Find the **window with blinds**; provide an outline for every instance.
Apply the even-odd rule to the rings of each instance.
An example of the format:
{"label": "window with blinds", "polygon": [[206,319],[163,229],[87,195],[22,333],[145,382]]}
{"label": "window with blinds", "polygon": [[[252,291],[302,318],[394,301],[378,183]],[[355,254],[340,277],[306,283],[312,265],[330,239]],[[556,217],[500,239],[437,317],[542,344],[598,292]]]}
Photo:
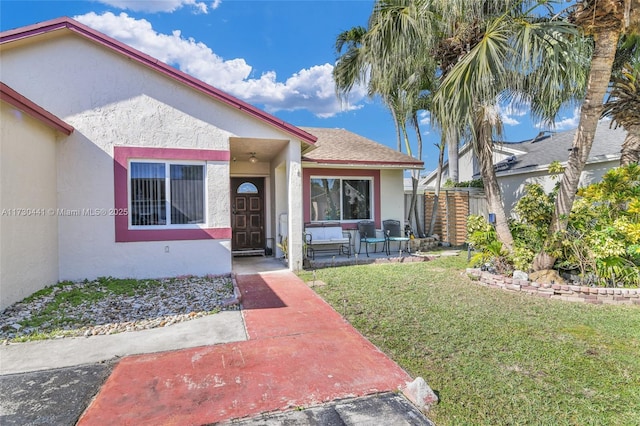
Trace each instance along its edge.
{"label": "window with blinds", "polygon": [[204,164],[183,164],[167,162],[149,162],[138,161],[130,163],[130,202],[131,226],[163,226],[197,224],[205,223],[205,169]]}

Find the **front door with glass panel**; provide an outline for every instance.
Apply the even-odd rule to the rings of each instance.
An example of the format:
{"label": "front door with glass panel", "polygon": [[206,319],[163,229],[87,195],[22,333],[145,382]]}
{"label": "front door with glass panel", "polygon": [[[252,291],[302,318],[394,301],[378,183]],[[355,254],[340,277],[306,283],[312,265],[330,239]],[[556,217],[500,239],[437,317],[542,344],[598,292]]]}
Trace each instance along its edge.
{"label": "front door with glass panel", "polygon": [[232,251],[245,251],[264,250],[265,245],[264,214],[264,178],[231,178],[232,207]]}

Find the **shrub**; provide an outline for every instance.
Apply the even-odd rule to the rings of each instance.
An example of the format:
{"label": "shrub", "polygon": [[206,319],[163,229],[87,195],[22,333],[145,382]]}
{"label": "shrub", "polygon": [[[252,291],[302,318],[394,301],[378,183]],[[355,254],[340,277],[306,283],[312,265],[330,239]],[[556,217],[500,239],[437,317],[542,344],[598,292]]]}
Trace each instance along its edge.
{"label": "shrub", "polygon": [[495,229],[483,216],[477,215],[470,215],[467,222],[468,242],[474,249],[476,253],[470,260],[470,264],[475,267],[481,267],[482,269],[497,273],[509,274],[513,271],[512,262],[508,257],[501,243],[497,239],[497,235]]}
{"label": "shrub", "polygon": [[[534,256],[543,249],[557,258],[555,268],[577,272],[584,282],[608,286],[640,286],[640,166],[634,164],[610,170],[603,177],[602,181],[580,189],[572,210],[566,232],[549,237],[547,233],[552,215],[557,188],[548,195],[539,183],[526,185],[524,194],[513,209],[517,217],[509,222],[514,239],[514,248],[512,256],[506,256],[496,244],[497,240],[493,227],[481,216],[469,216],[468,227],[469,242],[479,253],[474,261],[494,265],[497,269],[508,270],[512,267],[523,270],[530,270]],[[561,170],[557,166],[554,171]]]}

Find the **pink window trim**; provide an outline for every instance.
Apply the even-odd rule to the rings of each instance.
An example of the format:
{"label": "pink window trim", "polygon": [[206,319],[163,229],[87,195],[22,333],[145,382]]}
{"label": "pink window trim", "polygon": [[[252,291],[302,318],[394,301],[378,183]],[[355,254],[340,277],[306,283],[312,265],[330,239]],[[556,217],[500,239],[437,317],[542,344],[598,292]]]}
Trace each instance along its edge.
{"label": "pink window trim", "polygon": [[[311,176],[328,176],[351,177],[373,178],[374,210],[374,220],[377,229],[381,227],[381,219],[380,170],[362,170],[340,169],[325,169],[303,168],[303,196],[304,222],[311,222],[310,215],[311,210],[310,201],[310,182]],[[341,223],[342,229],[357,229],[357,223]]]}
{"label": "pink window trim", "polygon": [[[133,159],[183,160],[198,161],[230,161],[230,151],[220,150],[187,149],[169,148],[123,147],[114,147],[114,204],[117,211],[128,209],[128,160]],[[172,229],[134,230],[128,228],[128,215],[115,215],[115,242],[122,242],[191,240],[212,239],[231,239],[231,228]]]}

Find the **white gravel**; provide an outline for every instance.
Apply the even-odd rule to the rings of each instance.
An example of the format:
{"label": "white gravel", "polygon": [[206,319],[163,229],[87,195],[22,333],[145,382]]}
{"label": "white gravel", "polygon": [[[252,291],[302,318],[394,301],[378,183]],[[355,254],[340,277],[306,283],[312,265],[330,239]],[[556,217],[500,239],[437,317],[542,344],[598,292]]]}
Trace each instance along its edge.
{"label": "white gravel", "polygon": [[[150,284],[141,293],[130,296],[114,294],[98,281],[72,283],[62,286],[54,286],[50,294],[38,297],[30,301],[17,303],[4,310],[0,315],[0,340],[6,342],[17,337],[26,336],[38,332],[58,330],[53,337],[100,335],[162,327],[212,314],[221,310],[237,310],[239,307],[231,276],[209,276],[203,277],[185,276],[176,278],[157,280],[147,280]],[[36,327],[25,327],[23,322],[48,309],[52,309],[57,295],[70,295],[81,290],[89,290],[92,286],[96,292],[104,293],[104,297],[94,301],[87,301],[74,306],[71,301],[63,301],[57,310],[59,314],[52,319]]]}

